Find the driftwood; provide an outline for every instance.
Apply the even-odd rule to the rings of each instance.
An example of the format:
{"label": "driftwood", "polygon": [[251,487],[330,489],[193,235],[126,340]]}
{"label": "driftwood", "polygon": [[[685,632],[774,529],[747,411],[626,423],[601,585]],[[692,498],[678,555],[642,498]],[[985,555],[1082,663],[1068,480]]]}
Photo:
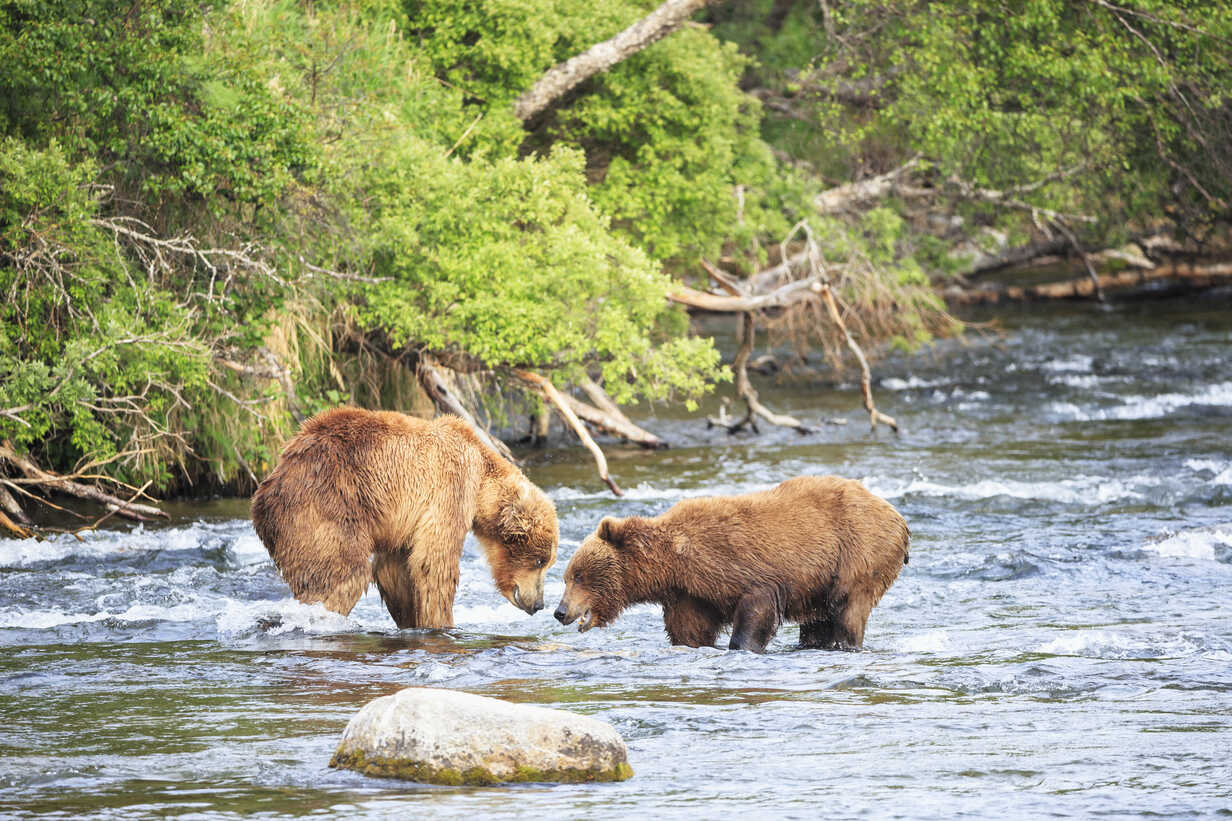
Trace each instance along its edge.
{"label": "driftwood", "polygon": [[599,385],[588,379],[579,385],[592,401],[593,406],[579,400],[568,394],[561,394],[565,401],[580,419],[601,432],[626,440],[646,449],[662,449],[668,447],[668,442],[632,423]]}
{"label": "driftwood", "polygon": [[499,439],[490,435],[476,420],[473,414],[462,402],[454,390],[447,382],[428,357],[420,357],[417,368],[417,378],[421,385],[440,411],[457,415],[469,424],[481,440],[511,462],[517,462],[507,445]]}
{"label": "driftwood", "polygon": [[690,16],[714,0],[668,0],[651,13],[608,40],[602,42],[550,69],[528,90],[517,99],[514,106],[515,117],[526,123],[548,108],[558,99],[589,78],[608,69],[680,28]]}
{"label": "driftwood", "polygon": [[[8,442],[0,443],[0,463],[8,463],[19,475],[0,476],[0,529],[18,538],[40,538],[48,533],[68,533],[78,537],[80,533],[97,528],[101,523],[116,515],[143,522],[169,516],[157,506],[137,502],[138,497],[153,500],[145,494],[151,481],[136,489],[104,474],[79,472],[65,476],[43,469],[27,455],[18,454]],[[27,517],[13,493],[66,514],[85,519],[82,515],[56,504],[34,491],[60,493],[102,505],[107,512],[91,524],[70,530],[37,526]],[[125,499],[79,480],[111,482],[133,492]]]}
{"label": "driftwood", "polygon": [[745,311],[741,315],[740,346],[732,366],[735,377],[736,395],[746,402],[746,414],[740,421],[728,422],[722,410],[718,418],[707,418],[708,425],[725,427],[730,434],[748,426],[758,433],[755,417],[759,416],[774,425],[791,428],[803,434],[812,433],[811,429],[793,417],[773,412],[760,403],[758,393],[749,380],[747,368],[749,358],[752,352],[755,334],[755,323],[753,313]]}
{"label": "driftwood", "polygon": [[[736,382],[737,396],[746,402],[747,412],[743,419],[733,422],[727,417],[725,406],[718,418],[708,418],[708,424],[735,431],[749,425],[755,430],[754,416],[759,416],[773,424],[793,428],[805,434],[811,430],[792,417],[774,413],[762,406],[747,374],[755,330],[754,311],[766,308],[781,308],[803,301],[821,299],[830,318],[842,333],[848,347],[856,357],[861,369],[861,387],[864,401],[874,431],[880,421],[898,433],[897,421],[876,409],[871,392],[871,375],[866,356],[848,328],[833,294],[829,278],[821,265],[820,251],[807,226],[801,222],[792,232],[804,231],[807,243],[800,260],[782,255],[787,262],[782,275],[788,275],[791,270],[806,265],[811,275],[785,284],[768,293],[748,295],[725,274],[706,261],[701,264],[728,295],[712,294],[681,286],[668,295],[672,300],[693,308],[712,312],[741,313],[740,346],[732,366]],[[755,274],[749,281],[768,281]],[[825,420],[832,424],[844,424],[846,420]]]}
{"label": "driftwood", "polygon": [[141,521],[149,521],[154,518],[169,518],[165,512],[154,506],[138,503],[131,499],[127,501],[104,491],[95,486],[75,481],[76,475],[72,478],[58,475],[42,469],[26,456],[17,454],[8,443],[0,444],[0,458],[17,468],[27,479],[4,479],[4,483],[11,487],[15,485],[31,485],[43,489],[62,493],[103,505],[106,509],[126,518]]}
{"label": "driftwood", "polygon": [[[961,305],[992,304],[1000,302],[1014,302],[1077,299],[1090,299],[1096,295],[1095,285],[1089,275],[1075,279],[1032,286],[983,287],[970,289],[952,288],[944,293],[948,302]],[[1098,275],[1097,279],[1100,290],[1110,290],[1140,287],[1153,282],[1176,280],[1198,288],[1209,287],[1232,280],[1232,263],[1197,265],[1186,263],[1157,265],[1150,269],[1134,269]]]}
{"label": "driftwood", "polygon": [[622,496],[623,492],[609,475],[606,459],[602,451],[587,431],[585,426],[571,407],[567,398],[557,390],[550,380],[538,374],[522,370],[516,370],[513,374],[537,390],[546,401],[556,408],[562,418],[578,437],[583,444],[591,453],[595,460],[600,476],[616,496]]}

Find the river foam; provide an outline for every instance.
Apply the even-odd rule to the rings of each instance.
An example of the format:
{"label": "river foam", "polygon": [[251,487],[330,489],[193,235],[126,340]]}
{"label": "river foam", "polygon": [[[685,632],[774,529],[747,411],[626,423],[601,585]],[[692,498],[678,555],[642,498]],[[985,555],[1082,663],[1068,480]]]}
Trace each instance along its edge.
{"label": "river foam", "polygon": [[1118,397],[1120,404],[1109,407],[1080,406],[1072,402],[1058,401],[1049,403],[1046,409],[1050,416],[1060,421],[1125,421],[1163,418],[1185,408],[1206,407],[1221,408],[1232,407],[1232,382],[1220,382],[1189,393],[1164,393],[1152,395],[1134,395]]}
{"label": "river foam", "polygon": [[1232,551],[1232,524],[1228,524],[1180,531],[1163,539],[1145,544],[1143,550],[1163,557],[1214,560],[1218,559],[1220,554],[1227,554]]}

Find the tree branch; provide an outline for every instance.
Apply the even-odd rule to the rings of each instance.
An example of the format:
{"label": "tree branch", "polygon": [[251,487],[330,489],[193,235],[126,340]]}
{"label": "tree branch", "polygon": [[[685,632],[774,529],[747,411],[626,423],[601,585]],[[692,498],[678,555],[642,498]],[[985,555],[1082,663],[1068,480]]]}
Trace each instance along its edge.
{"label": "tree branch", "polygon": [[75,482],[42,469],[27,457],[14,452],[8,444],[0,444],[0,459],[6,460],[41,487],[99,503],[121,516],[140,521],[148,521],[152,517],[170,518],[165,512],[156,507],[123,500],[96,487]]}
{"label": "tree branch", "polygon": [[592,76],[608,69],[680,28],[690,16],[713,0],[668,0],[654,11],[615,36],[550,69],[528,90],[519,97],[514,106],[515,116],[525,124],[549,107],[556,100]]}
{"label": "tree branch", "polygon": [[609,475],[606,458],[566,399],[547,378],[535,373],[516,369],[513,374],[538,390],[543,397],[557,409],[563,419],[578,436],[582,443],[591,453],[595,460],[599,474],[615,495],[623,497],[623,492]]}
{"label": "tree branch", "polygon": [[604,432],[629,441],[648,449],[664,449],[669,447],[667,442],[633,423],[610,398],[598,384],[587,378],[579,385],[592,401],[593,406],[580,401],[566,393],[562,395],[576,414],[588,424]]}

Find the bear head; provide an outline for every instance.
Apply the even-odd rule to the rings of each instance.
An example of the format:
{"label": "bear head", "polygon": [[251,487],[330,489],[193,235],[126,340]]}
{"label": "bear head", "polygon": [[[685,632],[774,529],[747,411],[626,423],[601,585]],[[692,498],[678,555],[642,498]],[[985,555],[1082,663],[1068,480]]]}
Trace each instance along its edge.
{"label": "bear head", "polygon": [[626,606],[623,580],[622,559],[626,537],[625,520],[606,517],[601,522],[596,531],[587,537],[572,557],[564,573],[565,590],[554,616],[565,626],[579,620],[578,631],[583,632],[595,626],[608,626]]}
{"label": "bear head", "polygon": [[544,607],[543,587],[546,571],[554,564],[559,537],[558,522],[553,502],[539,488],[524,480],[511,487],[506,487],[500,495],[493,515],[474,531],[483,548],[497,588],[511,603],[532,615]]}

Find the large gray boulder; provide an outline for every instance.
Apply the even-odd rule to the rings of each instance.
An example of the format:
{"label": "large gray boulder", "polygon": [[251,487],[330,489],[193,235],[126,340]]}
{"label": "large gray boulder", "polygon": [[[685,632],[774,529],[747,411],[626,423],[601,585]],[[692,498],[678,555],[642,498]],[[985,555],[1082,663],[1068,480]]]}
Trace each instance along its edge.
{"label": "large gray boulder", "polygon": [[625,744],[614,728],[596,719],[558,710],[513,703],[456,691],[431,688],[411,688],[371,701],[351,719],[329,766],[353,769],[371,776],[398,778],[417,782],[454,785],[511,782],[569,782],[620,781],[632,776]]}

